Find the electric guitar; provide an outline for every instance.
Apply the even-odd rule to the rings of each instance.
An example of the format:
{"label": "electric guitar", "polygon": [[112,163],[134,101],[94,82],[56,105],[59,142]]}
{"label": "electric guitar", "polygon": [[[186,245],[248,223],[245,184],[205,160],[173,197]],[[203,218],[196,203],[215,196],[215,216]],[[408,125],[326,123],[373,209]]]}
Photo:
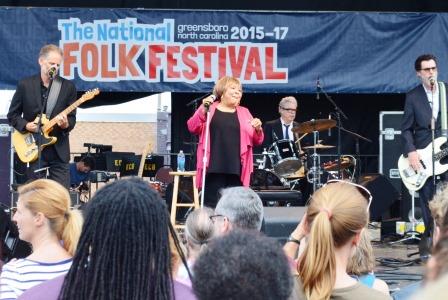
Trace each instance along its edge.
{"label": "electric guitar", "polygon": [[[401,155],[398,161],[398,169],[402,180],[406,187],[411,191],[417,191],[422,188],[428,178],[433,175],[432,166],[432,142],[426,148],[417,150],[418,154],[420,155],[422,168],[417,171],[414,170],[409,163],[408,159]],[[448,170],[448,162],[442,165],[441,160],[448,155],[448,146],[446,137],[439,137],[434,140],[434,174],[437,175],[441,174]]]}
{"label": "electric guitar", "polygon": [[[61,114],[67,115],[83,103],[94,98],[95,96],[99,94],[99,90],[98,88],[88,91],[82,95],[82,96],[50,121],[44,113],[42,116],[42,125],[39,133],[28,132],[22,133],[16,130],[15,129],[12,135],[12,143],[19,158],[22,162],[27,163],[35,161],[38,157],[38,141],[40,135],[41,143],[41,150],[50,145],[56,143],[57,138],[49,135],[53,128],[57,123],[57,117]],[[39,116],[34,121],[37,125],[39,118]]]}

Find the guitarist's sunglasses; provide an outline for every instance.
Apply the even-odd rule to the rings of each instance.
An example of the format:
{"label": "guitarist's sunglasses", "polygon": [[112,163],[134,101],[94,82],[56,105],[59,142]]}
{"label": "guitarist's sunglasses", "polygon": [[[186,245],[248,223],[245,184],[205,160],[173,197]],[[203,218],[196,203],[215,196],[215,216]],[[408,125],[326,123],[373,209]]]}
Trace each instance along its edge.
{"label": "guitarist's sunglasses", "polygon": [[346,180],[332,179],[330,180],[329,180],[322,186],[325,186],[332,183],[337,183],[339,182],[349,184],[357,188],[357,189],[361,194],[368,202],[367,209],[368,212],[373,198],[369,190],[363,186],[358,184],[356,184]]}

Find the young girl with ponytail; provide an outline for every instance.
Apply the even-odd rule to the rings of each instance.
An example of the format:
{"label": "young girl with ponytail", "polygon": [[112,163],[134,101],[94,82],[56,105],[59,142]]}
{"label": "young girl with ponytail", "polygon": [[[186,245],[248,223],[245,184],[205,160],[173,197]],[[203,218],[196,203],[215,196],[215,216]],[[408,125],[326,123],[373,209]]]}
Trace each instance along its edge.
{"label": "young girl with ponytail", "polygon": [[[365,188],[346,181],[330,182],[313,194],[307,211],[305,224],[307,241],[303,254],[300,255],[297,267],[298,274],[296,276],[297,282],[296,291],[300,299],[316,300],[329,299],[352,299],[373,300],[390,299],[387,295],[369,288],[356,280],[346,272],[348,261],[355,251],[360,239],[361,232],[368,222],[371,197],[369,192]],[[293,237],[298,241],[304,237]],[[368,194],[366,199],[361,192]]]}

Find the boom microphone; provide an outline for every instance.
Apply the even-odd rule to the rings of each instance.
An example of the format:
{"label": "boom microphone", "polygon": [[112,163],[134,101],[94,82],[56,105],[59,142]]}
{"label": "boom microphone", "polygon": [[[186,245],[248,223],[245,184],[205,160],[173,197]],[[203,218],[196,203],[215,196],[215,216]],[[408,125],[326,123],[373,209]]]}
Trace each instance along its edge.
{"label": "boom microphone", "polygon": [[434,77],[430,77],[429,80],[431,86],[434,86],[435,85],[435,81]]}
{"label": "boom microphone", "polygon": [[319,100],[320,98],[320,88],[321,90],[319,76],[317,77],[316,88],[316,100]]}
{"label": "boom microphone", "polygon": [[56,73],[56,69],[55,67],[51,67],[48,72],[49,77],[52,78],[53,78]]}

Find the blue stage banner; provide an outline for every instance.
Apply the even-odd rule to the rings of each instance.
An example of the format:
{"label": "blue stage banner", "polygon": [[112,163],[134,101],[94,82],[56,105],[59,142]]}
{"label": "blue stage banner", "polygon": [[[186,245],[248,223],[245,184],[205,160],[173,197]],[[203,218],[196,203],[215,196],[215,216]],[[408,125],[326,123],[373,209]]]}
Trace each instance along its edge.
{"label": "blue stage banner", "polygon": [[425,53],[434,53],[439,59],[439,79],[446,79],[448,56],[448,15],[444,13],[369,13],[333,12],[311,13],[220,11],[113,9],[21,8],[0,8],[0,43],[2,47],[0,54],[0,89],[14,89],[19,79],[38,72],[37,58],[40,47],[48,43],[55,43],[64,50],[64,58],[60,76],[74,80],[79,91],[97,87],[104,91],[171,92],[210,92],[216,80],[225,75],[237,77],[243,82],[245,92],[285,93],[315,93],[317,78],[327,92],[340,93],[399,93],[407,91],[418,83],[413,66],[416,56]]}

